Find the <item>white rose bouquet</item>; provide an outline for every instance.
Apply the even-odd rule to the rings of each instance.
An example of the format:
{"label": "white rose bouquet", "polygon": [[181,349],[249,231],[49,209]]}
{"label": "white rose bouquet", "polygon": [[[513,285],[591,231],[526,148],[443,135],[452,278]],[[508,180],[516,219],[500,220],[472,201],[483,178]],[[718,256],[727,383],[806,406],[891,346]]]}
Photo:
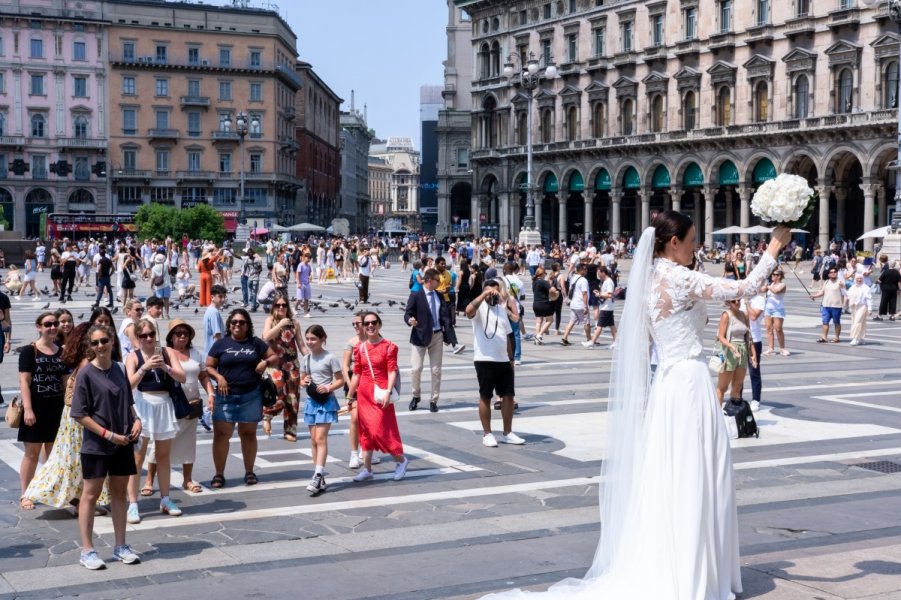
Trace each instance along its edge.
{"label": "white rose bouquet", "polygon": [[815,204],[814,199],[815,193],[808,185],[806,180],[800,176],[783,173],[761,185],[755,194],[751,203],[751,211],[765,222],[799,228],[804,227],[811,216]]}

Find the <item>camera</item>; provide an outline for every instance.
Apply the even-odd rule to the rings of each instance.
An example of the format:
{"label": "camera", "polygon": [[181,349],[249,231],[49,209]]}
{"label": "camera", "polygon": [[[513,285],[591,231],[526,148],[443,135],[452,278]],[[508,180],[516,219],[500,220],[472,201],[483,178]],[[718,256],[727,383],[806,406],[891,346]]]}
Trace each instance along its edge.
{"label": "camera", "polygon": [[485,302],[490,306],[495,306],[497,305],[499,300],[497,294],[496,294],[488,296],[485,300]]}

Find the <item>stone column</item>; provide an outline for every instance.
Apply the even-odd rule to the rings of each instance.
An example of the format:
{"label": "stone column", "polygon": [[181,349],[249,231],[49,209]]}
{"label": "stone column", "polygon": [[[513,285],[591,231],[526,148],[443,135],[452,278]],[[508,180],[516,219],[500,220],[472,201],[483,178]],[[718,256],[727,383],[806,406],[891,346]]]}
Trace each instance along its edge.
{"label": "stone column", "polygon": [[587,241],[593,233],[593,196],[586,195],[584,202],[584,219],[583,238]]}
{"label": "stone column", "polygon": [[[748,228],[750,223],[750,204],[752,193],[751,189],[746,186],[740,186],[737,191],[740,199],[740,209],[739,226],[742,228]],[[740,236],[741,242],[746,243],[749,241],[749,235],[743,232]]]}
{"label": "stone column", "polygon": [[[732,188],[726,188],[724,191],[726,206],[726,226],[734,226],[734,209],[733,202],[734,200]],[[727,247],[731,247],[733,240],[733,235],[726,235],[726,243]]]}
{"label": "stone column", "polygon": [[693,211],[692,218],[694,222],[696,230],[696,237],[695,242],[698,243],[703,239],[706,232],[704,223],[702,223],[701,216],[701,204],[700,206],[701,192],[699,189],[696,188],[691,191],[693,198]]}
{"label": "stone column", "polygon": [[498,208],[499,204],[497,195],[490,196],[488,214],[488,218],[489,222],[499,222]]}
{"label": "stone column", "polygon": [[535,223],[535,229],[540,232],[542,227],[542,206],[544,198],[540,195],[536,194],[535,197],[534,215]]}
{"label": "stone column", "polygon": [[636,241],[640,236],[642,232],[650,225],[650,202],[652,194],[652,190],[648,188],[643,188],[640,193],[640,199],[641,203],[638,220],[639,222],[636,233]]}
{"label": "stone column", "polygon": [[499,236],[501,240],[506,240],[512,238],[511,231],[510,193],[500,193],[499,198],[500,213],[499,216]]}
{"label": "stone column", "polygon": [[833,188],[833,194],[835,195],[837,208],[836,213],[836,224],[835,237],[837,238],[844,234],[844,228],[846,209],[846,203],[848,195],[848,189],[844,187],[844,182],[841,183]]}
{"label": "stone column", "polygon": [[703,188],[703,192],[705,201],[704,210],[704,243],[707,249],[712,248],[713,244],[714,216],[714,189],[708,186]]}
{"label": "stone column", "polygon": [[622,236],[621,223],[621,210],[622,190],[618,188],[614,188],[610,190],[611,206],[611,233],[614,238],[618,238]]}
{"label": "stone column", "polygon": [[878,206],[878,223],[881,225],[888,224],[887,205],[886,195],[887,191],[886,188],[882,187],[879,192],[878,199],[877,198]]}
{"label": "stone column", "polygon": [[[870,183],[871,179],[864,179],[864,183],[859,186],[864,194],[864,213],[863,224],[864,232],[870,231],[875,228],[875,197],[881,186],[877,184]],[[864,240],[864,250],[868,252],[873,252],[874,241],[871,237]]]}
{"label": "stone column", "polygon": [[568,197],[563,196],[561,191],[558,203],[558,242],[561,243],[567,241],[568,237],[567,208]]}
{"label": "stone column", "polygon": [[510,228],[511,238],[517,238],[522,225],[522,213],[521,215],[522,208],[520,205],[520,197],[519,193],[513,193],[511,200],[511,209]]}
{"label": "stone column", "polygon": [[819,223],[818,242],[820,247],[824,254],[828,249],[830,240],[829,229],[829,199],[832,191],[832,187],[822,183],[818,186],[819,204],[818,208],[819,212]]}
{"label": "stone column", "polygon": [[678,187],[672,187],[669,191],[670,205],[670,209],[676,212],[681,212],[681,197],[683,193],[683,189]]}

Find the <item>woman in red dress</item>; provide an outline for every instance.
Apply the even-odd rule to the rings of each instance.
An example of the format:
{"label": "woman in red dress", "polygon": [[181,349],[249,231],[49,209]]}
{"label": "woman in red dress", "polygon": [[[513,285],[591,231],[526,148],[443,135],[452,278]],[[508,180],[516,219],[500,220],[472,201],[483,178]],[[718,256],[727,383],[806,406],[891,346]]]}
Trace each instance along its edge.
{"label": "woman in red dress", "polygon": [[[349,387],[348,396],[357,398],[358,430],[364,465],[360,472],[354,477],[354,481],[364,481],[372,478],[372,456],[374,449],[389,454],[394,458],[396,464],[393,480],[398,481],[404,478],[409,461],[405,456],[397,422],[394,404],[390,402],[390,393],[398,375],[397,359],[399,347],[379,335],[383,323],[376,312],[364,312],[361,317],[363,326],[362,341],[353,350],[354,373]],[[374,391],[375,385],[385,390],[376,398]]]}
{"label": "woman in red dress", "polygon": [[210,291],[212,283],[212,272],[216,267],[217,253],[215,251],[205,253],[203,257],[198,261],[197,268],[200,275],[199,282],[199,299],[198,303],[200,307],[205,307],[211,305]]}

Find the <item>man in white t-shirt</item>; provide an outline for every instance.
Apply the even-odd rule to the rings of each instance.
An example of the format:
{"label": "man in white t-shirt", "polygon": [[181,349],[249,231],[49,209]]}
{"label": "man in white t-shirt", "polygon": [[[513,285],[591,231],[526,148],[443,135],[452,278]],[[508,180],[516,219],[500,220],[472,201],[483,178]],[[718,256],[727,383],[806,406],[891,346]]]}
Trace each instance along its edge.
{"label": "man in white t-shirt", "polygon": [[474,364],[479,385],[479,417],[484,433],[482,443],[485,447],[497,447],[498,441],[491,429],[491,400],[495,392],[501,399],[501,409],[503,428],[502,442],[517,445],[525,444],[524,440],[511,431],[514,408],[515,382],[511,348],[508,339],[513,327],[518,324],[519,314],[513,299],[509,297],[499,281],[493,279],[485,282],[482,293],[466,306],[465,313],[471,320],[473,332]]}
{"label": "man in white t-shirt", "polygon": [[586,276],[588,265],[584,262],[577,265],[576,272],[570,280],[569,304],[570,312],[570,316],[561,340],[561,345],[566,346],[572,345],[568,340],[569,334],[575,326],[583,326],[586,338],[590,338],[590,325],[588,315],[588,300],[589,286]]}
{"label": "man in white t-shirt", "polygon": [[538,267],[541,261],[541,254],[537,246],[533,246],[529,251],[526,257],[526,261],[528,266],[531,277],[534,278]]}
{"label": "man in white t-shirt", "polygon": [[[765,285],[750,301],[743,301],[742,308],[747,314],[749,318],[751,340],[756,352],[756,356],[762,357],[762,327],[764,320],[766,301],[765,290],[767,289]],[[760,365],[760,357],[755,365],[749,361],[748,370],[751,380],[752,396],[751,407],[753,411],[757,411],[760,405],[762,382]]]}
{"label": "man in white t-shirt", "polygon": [[596,327],[591,339],[581,344],[585,347],[590,348],[595,346],[605,327],[609,328],[613,341],[610,348],[613,349],[616,343],[616,336],[617,330],[614,321],[614,299],[615,285],[606,266],[600,266],[597,271],[598,278],[601,283],[600,287],[594,292],[600,302]]}

